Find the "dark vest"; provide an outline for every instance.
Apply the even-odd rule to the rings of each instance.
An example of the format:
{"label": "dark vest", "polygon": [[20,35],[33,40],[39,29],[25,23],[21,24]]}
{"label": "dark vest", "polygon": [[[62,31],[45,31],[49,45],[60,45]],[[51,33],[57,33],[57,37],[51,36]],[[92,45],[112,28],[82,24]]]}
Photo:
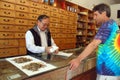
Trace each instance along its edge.
{"label": "dark vest", "polygon": [[[34,40],[36,46],[41,46],[41,38],[38,32],[35,30],[37,27],[35,28],[30,29],[31,33],[33,34]],[[49,30],[48,29],[46,33],[47,37],[47,45],[50,46],[51,46],[51,35]],[[30,54],[35,55],[36,55],[36,56],[40,54],[41,53],[34,53],[28,50],[27,49],[27,54],[32,55]]]}

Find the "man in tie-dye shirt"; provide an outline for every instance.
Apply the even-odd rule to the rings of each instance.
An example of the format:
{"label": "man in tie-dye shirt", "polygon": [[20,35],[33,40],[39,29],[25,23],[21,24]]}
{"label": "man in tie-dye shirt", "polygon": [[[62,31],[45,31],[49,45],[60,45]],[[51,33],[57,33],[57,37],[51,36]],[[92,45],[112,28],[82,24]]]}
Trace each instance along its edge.
{"label": "man in tie-dye shirt", "polygon": [[98,4],[100,5],[96,5],[93,9],[94,13],[94,18],[96,22],[96,23],[100,25],[100,27],[94,39],[93,40],[77,58],[73,59],[70,63],[70,69],[72,69],[72,70],[78,67],[81,61],[94,51],[97,47],[98,48],[97,53],[97,66],[96,64],[97,70],[97,80],[120,80],[120,37],[119,28],[115,21],[111,19],[110,18],[111,15],[110,8],[108,5],[104,4]]}

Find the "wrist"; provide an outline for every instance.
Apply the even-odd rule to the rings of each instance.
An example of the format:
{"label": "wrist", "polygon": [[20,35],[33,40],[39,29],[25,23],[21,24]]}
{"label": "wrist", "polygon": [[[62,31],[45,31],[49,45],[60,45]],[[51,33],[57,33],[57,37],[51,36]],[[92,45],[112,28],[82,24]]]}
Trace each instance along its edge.
{"label": "wrist", "polygon": [[80,63],[82,61],[81,57],[78,56],[77,59]]}

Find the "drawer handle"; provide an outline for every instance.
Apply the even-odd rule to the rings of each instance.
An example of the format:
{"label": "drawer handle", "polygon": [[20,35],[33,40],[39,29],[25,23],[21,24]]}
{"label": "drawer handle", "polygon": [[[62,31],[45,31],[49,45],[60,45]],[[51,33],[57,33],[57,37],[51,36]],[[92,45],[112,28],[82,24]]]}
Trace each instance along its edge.
{"label": "drawer handle", "polygon": [[20,7],[21,10],[25,10],[25,8]]}
{"label": "drawer handle", "polygon": [[7,42],[3,43],[3,45],[8,45],[9,43],[10,42]]}
{"label": "drawer handle", "polygon": [[35,24],[35,22],[32,22],[32,24]]}
{"label": "drawer handle", "polygon": [[19,21],[19,23],[24,23],[24,21]]}
{"label": "drawer handle", "polygon": [[32,18],[37,18],[37,16],[32,16]]}
{"label": "drawer handle", "polygon": [[19,14],[19,16],[24,17],[24,14]]}
{"label": "drawer handle", "polygon": [[49,7],[45,6],[43,7],[46,9]]}
{"label": "drawer handle", "polygon": [[23,30],[25,28],[20,27],[17,29]]}
{"label": "drawer handle", "polygon": [[33,3],[33,6],[37,6],[38,5]]}
{"label": "drawer handle", "polygon": [[9,27],[3,26],[4,29],[9,29]]}
{"label": "drawer handle", "polygon": [[6,22],[9,22],[11,20],[7,19],[2,19]]}
{"label": "drawer handle", "polygon": [[5,7],[10,7],[10,5],[4,4]]}
{"label": "drawer handle", "polygon": [[33,12],[37,12],[37,10],[32,10]]}
{"label": "drawer handle", "polygon": [[4,14],[10,14],[10,12],[7,13],[5,10]]}
{"label": "drawer handle", "polygon": [[9,36],[9,34],[3,34],[3,36]]}
{"label": "drawer handle", "polygon": [[20,3],[25,3],[25,1],[20,1]]}

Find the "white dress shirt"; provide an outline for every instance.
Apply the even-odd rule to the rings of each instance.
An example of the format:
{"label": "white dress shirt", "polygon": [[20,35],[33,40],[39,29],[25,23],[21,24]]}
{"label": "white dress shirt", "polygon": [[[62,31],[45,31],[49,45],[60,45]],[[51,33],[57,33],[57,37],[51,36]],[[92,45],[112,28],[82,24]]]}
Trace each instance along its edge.
{"label": "white dress shirt", "polygon": [[[28,30],[25,35],[26,42],[26,46],[28,50],[34,53],[44,53],[45,51],[45,47],[47,47],[47,37],[45,32],[47,31],[41,31],[38,27],[39,33],[40,31],[41,42],[41,46],[36,46],[34,40],[33,33],[32,35],[31,31]],[[56,46],[56,44],[55,44],[53,39],[51,36],[51,42],[52,46]]]}

